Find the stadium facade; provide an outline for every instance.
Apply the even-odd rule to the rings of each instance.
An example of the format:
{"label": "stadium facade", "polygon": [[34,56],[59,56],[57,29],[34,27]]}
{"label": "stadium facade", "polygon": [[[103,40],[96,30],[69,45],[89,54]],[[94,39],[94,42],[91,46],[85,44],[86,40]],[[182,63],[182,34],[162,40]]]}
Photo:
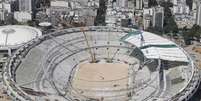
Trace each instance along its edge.
{"label": "stadium facade", "polygon": [[[194,93],[198,89],[200,76],[197,68],[188,53],[173,42],[152,33],[141,31],[135,29],[97,26],[90,26],[92,27],[73,28],[61,30],[36,38],[25,44],[20,48],[16,52],[10,59],[3,71],[3,76],[4,86],[8,93],[14,100],[25,101],[41,101],[45,100],[72,101],[144,101],[187,101]],[[87,72],[84,70],[88,68]]]}

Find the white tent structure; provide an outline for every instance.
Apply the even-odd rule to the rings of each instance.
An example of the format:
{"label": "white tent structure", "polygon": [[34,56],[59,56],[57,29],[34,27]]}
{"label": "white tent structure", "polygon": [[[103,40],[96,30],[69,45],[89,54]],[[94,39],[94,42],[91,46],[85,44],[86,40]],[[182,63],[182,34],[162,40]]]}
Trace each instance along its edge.
{"label": "white tent structure", "polygon": [[11,54],[10,51],[14,49],[16,49],[25,43],[31,40],[40,36],[42,36],[42,32],[38,29],[33,27],[21,25],[9,25],[5,26],[1,26],[0,29],[0,50],[8,50],[8,53]]}
{"label": "white tent structure", "polygon": [[141,50],[146,58],[151,59],[159,59],[171,61],[187,62],[189,61],[188,58],[183,50],[173,42],[169,40],[152,33],[148,32],[140,31],[131,31],[133,32],[129,32],[126,36],[122,37],[122,41],[130,43],[136,46],[141,49]]}

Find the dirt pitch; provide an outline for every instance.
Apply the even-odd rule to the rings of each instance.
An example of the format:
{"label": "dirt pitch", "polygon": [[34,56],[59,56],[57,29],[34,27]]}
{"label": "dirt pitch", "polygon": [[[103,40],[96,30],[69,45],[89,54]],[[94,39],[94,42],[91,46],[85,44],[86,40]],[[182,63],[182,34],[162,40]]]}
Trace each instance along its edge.
{"label": "dirt pitch", "polygon": [[81,64],[80,63],[79,68],[76,72],[72,83],[73,87],[80,91],[82,91],[82,94],[86,96],[93,96],[96,98],[97,95],[100,96],[100,92],[94,93],[94,92],[92,93],[86,92],[92,90],[111,90],[122,89],[120,88],[126,89],[128,85],[128,70],[129,66],[127,64],[113,63],[84,63],[86,64]]}

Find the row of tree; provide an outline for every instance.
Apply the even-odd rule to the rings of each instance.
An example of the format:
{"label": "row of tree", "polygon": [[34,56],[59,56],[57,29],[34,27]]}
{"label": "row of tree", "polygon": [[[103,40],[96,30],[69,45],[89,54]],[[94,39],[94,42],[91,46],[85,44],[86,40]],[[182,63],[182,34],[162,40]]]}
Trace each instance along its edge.
{"label": "row of tree", "polygon": [[187,43],[193,40],[200,41],[201,37],[201,26],[197,25],[192,25],[194,26],[190,29],[187,29],[187,27],[184,27],[182,30],[183,35],[182,33],[183,36],[185,41],[187,41]]}

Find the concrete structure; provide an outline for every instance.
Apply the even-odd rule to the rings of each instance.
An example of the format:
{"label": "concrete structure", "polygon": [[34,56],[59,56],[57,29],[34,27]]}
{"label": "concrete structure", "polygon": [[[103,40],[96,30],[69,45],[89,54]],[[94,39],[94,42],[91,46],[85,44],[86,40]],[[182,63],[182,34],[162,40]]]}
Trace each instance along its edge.
{"label": "concrete structure", "polygon": [[107,6],[106,17],[105,15],[106,21],[105,19],[106,25],[111,26],[118,26],[118,27],[122,25],[122,20],[128,20],[132,21],[129,23],[133,24],[135,23],[134,14],[134,2],[132,1],[122,0],[124,1],[119,0],[122,2],[127,2],[125,3],[129,5],[126,5],[118,3],[120,1],[113,2],[113,0],[109,0]]}
{"label": "concrete structure", "polygon": [[201,2],[199,1],[197,1],[197,5],[196,14],[197,12],[196,17],[196,23],[197,25],[201,25]]}
{"label": "concrete structure", "polygon": [[175,16],[176,22],[179,28],[183,28],[184,26],[188,26],[186,27],[190,28],[195,24],[197,23],[195,23],[196,19],[196,6],[195,4],[196,0],[193,0],[192,7],[192,12],[189,7],[186,3],[186,0],[174,0],[175,2],[173,8],[173,13]]}
{"label": "concrete structure", "polygon": [[8,2],[1,2],[0,5],[0,9],[4,9],[5,10],[9,13],[11,12],[11,4]]}
{"label": "concrete structure", "polygon": [[33,1],[35,0],[18,0],[19,6],[19,11],[15,12],[14,13],[14,18],[19,22],[23,22],[23,23],[28,21],[31,20],[32,20],[33,8]]}
{"label": "concrete structure", "polygon": [[13,25],[10,25],[6,26],[1,26],[0,29],[0,50],[3,51],[8,50],[9,55],[11,55],[11,51],[16,49],[23,45],[25,43],[33,39],[42,35],[41,31],[35,28],[27,26]]}
{"label": "concrete structure", "polygon": [[162,29],[163,28],[164,20],[164,8],[159,6],[157,8],[156,6],[153,10],[153,27]]}
{"label": "concrete structure", "polygon": [[[41,31],[35,28],[27,26],[13,25],[9,25],[7,26],[1,26],[0,29],[0,73],[2,73],[3,69],[3,68],[11,55],[21,46],[22,46],[27,42],[33,40],[33,39],[38,37],[42,35]],[[12,99],[5,93],[6,91],[7,90],[3,89],[3,80],[1,75],[0,78],[0,101],[10,101],[14,100]]]}
{"label": "concrete structure", "polygon": [[38,26],[44,27],[48,27],[52,25],[50,22],[42,22],[38,24],[40,25]]}
{"label": "concrete structure", "polygon": [[[192,10],[193,18],[196,19],[197,11],[197,0],[193,0],[192,6]],[[199,3],[198,2],[198,4],[199,4]]]}
{"label": "concrete structure", "polygon": [[14,19],[15,19],[19,22],[25,23],[26,22],[32,20],[32,16],[31,13],[27,12],[20,12],[16,11],[15,13],[14,11]]}
{"label": "concrete structure", "polygon": [[145,30],[150,27],[152,27],[153,17],[154,12],[154,8],[144,8],[143,11],[143,22],[144,30]]}
{"label": "concrete structure", "polygon": [[[175,22],[177,23],[178,27],[178,28],[182,28],[186,26],[187,28],[191,28],[195,23],[196,16],[195,3],[192,4],[193,8],[192,6],[192,12],[189,7],[186,3],[186,0],[173,0],[171,1],[173,4],[173,14],[175,18]],[[195,2],[194,0],[192,1]]]}
{"label": "concrete structure", "polygon": [[148,15],[144,15],[143,18],[143,22],[144,30],[145,30],[152,26],[151,24],[153,23],[151,23],[153,18],[151,17],[153,16]]}
{"label": "concrete structure", "polygon": [[0,20],[2,20],[2,21],[6,20],[7,17],[8,19],[8,14],[11,13],[11,7],[10,3],[5,2],[1,2],[0,5]]}
{"label": "concrete structure", "polygon": [[[134,29],[125,28],[90,26],[92,27],[76,28],[72,28],[54,32],[33,40],[27,43],[19,49],[16,52],[7,64],[3,71],[4,86],[8,93],[14,100],[29,101],[60,100],[58,101],[86,101],[95,100],[126,101],[124,100],[133,101],[151,101],[155,100],[160,101],[187,101],[194,93],[197,89],[200,82],[200,77],[198,69],[194,64],[190,56],[180,47],[171,41],[149,32],[141,31]],[[81,85],[87,88],[76,89],[72,84],[77,75],[76,74],[79,69],[79,65],[85,63],[91,64],[102,64],[107,63],[110,65],[117,63],[123,64],[128,66],[128,72],[125,78],[108,81],[104,81],[105,77],[96,76],[95,78],[103,79],[99,81],[89,81],[81,79],[76,79],[85,82],[89,82],[93,84],[98,84],[102,86],[102,88],[90,89],[90,85]],[[124,80],[128,83],[126,89],[120,85],[118,85],[119,81]],[[97,71],[90,74],[88,79],[94,75],[103,75]],[[116,85],[106,86],[111,83],[116,83]]]}
{"label": "concrete structure", "polygon": [[143,2],[144,8],[148,8],[149,7],[148,3],[149,5],[149,0],[143,0]]}
{"label": "concrete structure", "polygon": [[149,8],[144,8],[143,11],[143,26],[145,30],[149,27],[153,27],[161,29],[163,29],[164,19],[164,8],[159,6],[155,7]]}
{"label": "concrete structure", "polygon": [[195,23],[195,18],[191,15],[175,15],[175,21],[177,24],[178,28],[182,28],[181,29],[185,27],[189,28],[193,28],[192,27]]}
{"label": "concrete structure", "polygon": [[50,6],[55,7],[69,7],[70,3],[69,5],[69,2],[63,0],[59,1],[58,0],[54,1],[51,1]]}
{"label": "concrete structure", "polygon": [[107,2],[112,3],[113,8],[117,7],[122,8],[126,9],[125,8],[133,9],[134,10],[135,6],[134,2],[135,4],[134,0],[110,0]]}
{"label": "concrete structure", "polygon": [[59,23],[59,19],[63,18],[61,17],[63,16],[67,16],[68,12],[70,12],[70,7],[68,5],[70,4],[66,1],[62,0],[63,1],[51,1],[50,6],[51,7],[47,10],[47,14],[50,18],[50,20],[53,25],[55,25]]}
{"label": "concrete structure", "polygon": [[190,12],[189,6],[186,5],[186,0],[174,0],[172,1],[173,3],[173,15],[178,14],[189,14]]}
{"label": "concrete structure", "polygon": [[52,1],[51,2],[51,7],[46,11],[48,11],[47,13],[51,20],[51,22],[53,25],[57,25],[61,23],[63,24],[70,25],[75,22],[76,23],[82,23],[88,26],[90,26],[94,25],[94,21],[97,14],[97,10],[99,6],[99,1],[90,0],[90,1],[83,0],[67,1],[63,0],[59,1],[58,0],[54,0]]}
{"label": "concrete structure", "polygon": [[19,11],[22,11],[31,13],[32,11],[32,0],[18,0],[19,2]]}
{"label": "concrete structure", "polygon": [[149,15],[153,16],[154,13],[154,9],[152,8],[144,8],[143,11],[143,15]]}
{"label": "concrete structure", "polygon": [[115,0],[117,1],[113,3],[116,3],[116,6],[124,8],[124,7],[128,6],[128,0]]}
{"label": "concrete structure", "polygon": [[135,0],[135,6],[136,10],[142,10],[143,8],[143,0]]}

